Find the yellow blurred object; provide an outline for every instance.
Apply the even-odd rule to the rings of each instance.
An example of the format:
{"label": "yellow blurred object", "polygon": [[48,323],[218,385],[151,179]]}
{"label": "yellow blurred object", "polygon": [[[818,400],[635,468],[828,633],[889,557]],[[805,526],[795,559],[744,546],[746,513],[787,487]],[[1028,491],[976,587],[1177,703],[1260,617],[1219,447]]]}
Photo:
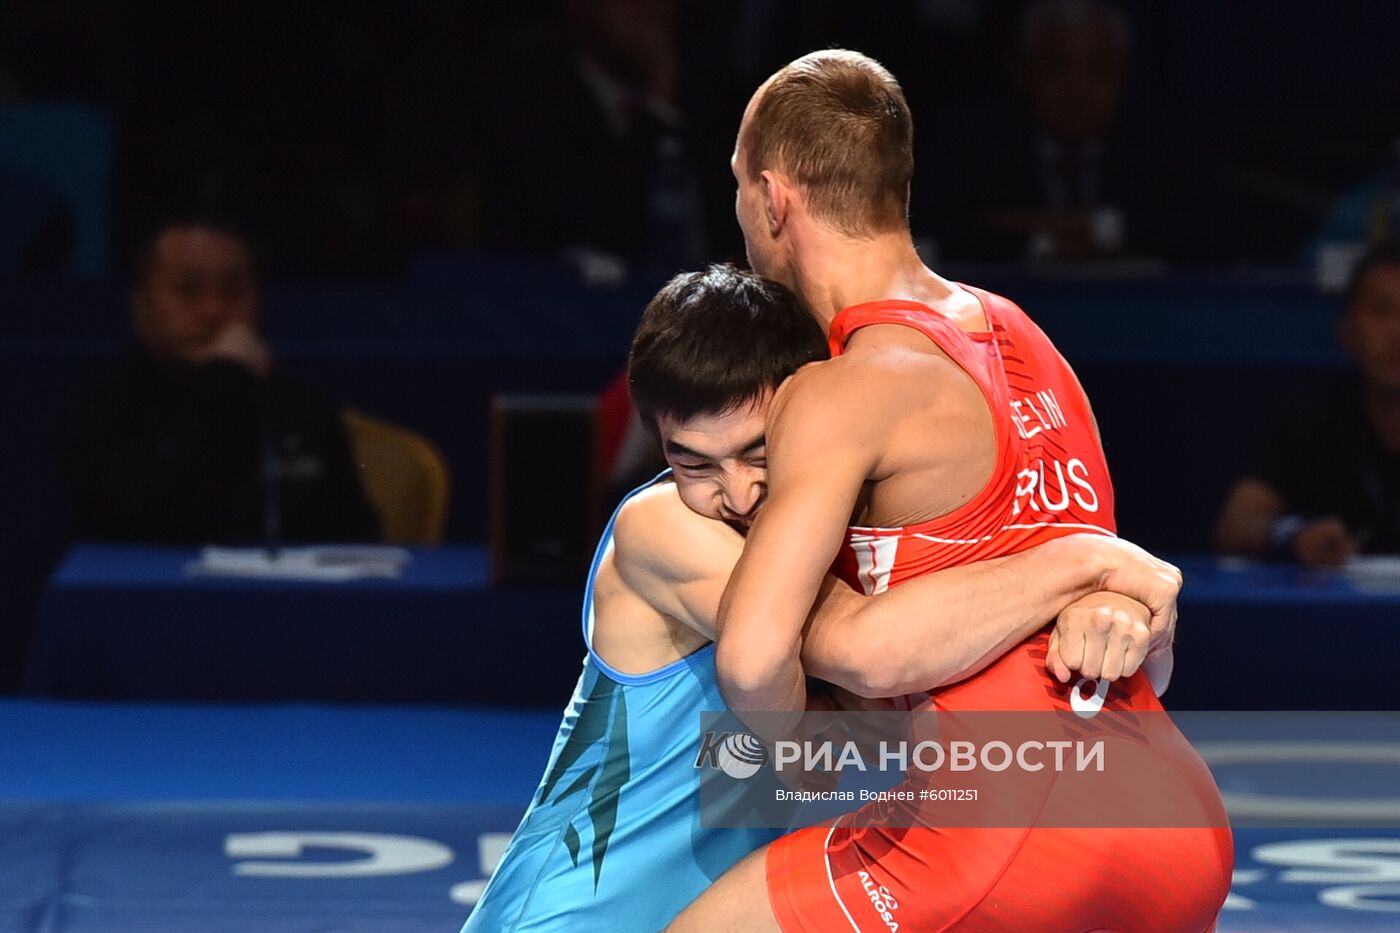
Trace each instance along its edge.
{"label": "yellow blurred object", "polygon": [[342,418],[350,438],[354,459],[359,469],[365,493],[380,518],[383,539],[390,543],[433,544],[441,543],[446,520],[450,483],[446,462],[439,449],[421,434],[353,409],[343,409]]}

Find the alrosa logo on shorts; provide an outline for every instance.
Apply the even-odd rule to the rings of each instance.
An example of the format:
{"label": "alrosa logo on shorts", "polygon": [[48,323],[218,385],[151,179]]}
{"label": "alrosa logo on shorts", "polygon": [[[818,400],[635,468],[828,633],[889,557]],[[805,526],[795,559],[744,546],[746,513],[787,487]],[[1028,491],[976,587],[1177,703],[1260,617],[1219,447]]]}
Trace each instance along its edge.
{"label": "alrosa logo on shorts", "polygon": [[694,768],[708,767],[721,770],[730,777],[741,780],[752,777],[768,760],[767,750],[759,739],[747,732],[720,732],[710,731],[703,734]]}
{"label": "alrosa logo on shorts", "polygon": [[899,923],[893,918],[893,912],[899,908],[899,904],[885,885],[876,886],[869,872],[862,870],[858,874],[865,891],[877,913],[891,931],[899,930]]}

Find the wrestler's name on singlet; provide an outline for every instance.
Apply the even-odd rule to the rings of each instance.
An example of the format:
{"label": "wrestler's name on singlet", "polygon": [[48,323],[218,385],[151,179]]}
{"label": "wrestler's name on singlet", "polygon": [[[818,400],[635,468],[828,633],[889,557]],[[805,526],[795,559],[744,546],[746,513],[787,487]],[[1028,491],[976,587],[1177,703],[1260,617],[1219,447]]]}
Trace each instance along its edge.
{"label": "wrestler's name on singlet", "polygon": [[[1090,467],[1079,457],[1062,458],[1051,455],[1042,445],[1033,465],[1019,470],[1017,477],[1012,516],[1017,517],[1026,512],[1033,514],[1059,514],[1076,506],[1085,512],[1094,513],[1098,511],[1101,499],[1090,478]],[[1032,394],[1008,400],[1011,422],[1022,440],[1030,442],[1042,434],[1051,434],[1068,428],[1070,423],[1052,389],[1041,389]]]}

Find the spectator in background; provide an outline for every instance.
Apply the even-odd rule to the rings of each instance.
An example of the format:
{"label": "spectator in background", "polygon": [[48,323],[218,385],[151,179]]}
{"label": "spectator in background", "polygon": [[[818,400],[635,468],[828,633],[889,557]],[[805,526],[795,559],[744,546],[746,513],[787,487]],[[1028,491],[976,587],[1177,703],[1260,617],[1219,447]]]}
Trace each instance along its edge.
{"label": "spectator in background", "polygon": [[1039,0],[1028,7],[1019,24],[1011,77],[1019,111],[988,127],[958,127],[967,140],[966,166],[935,172],[958,187],[939,193],[930,213],[943,221],[940,239],[950,256],[982,260],[1079,260],[1116,258],[1151,250],[1150,200],[1161,181],[1150,165],[1156,147],[1130,133],[1123,114],[1132,66],[1133,38],[1128,20],[1119,8],[1102,0]]}
{"label": "spectator in background", "polygon": [[65,432],[63,460],[74,532],[80,537],[178,544],[257,542],[268,540],[377,540],[379,522],[364,496],[337,409],[274,372],[268,348],[258,331],[258,296],[250,245],[234,228],[216,218],[200,217],[172,221],[158,229],[141,251],[132,304],[137,342],[115,373],[80,396]]}
{"label": "spectator in background", "polygon": [[1336,566],[1358,553],[1400,553],[1400,241],[1374,247],[1357,265],[1348,290],[1346,308],[1339,329],[1341,340],[1358,365],[1356,372],[1341,384],[1311,398],[1303,407],[1291,408],[1255,453],[1252,465],[1229,493],[1217,529],[1218,547],[1226,553],[1291,559],[1310,566]]}
{"label": "spectator in background", "polygon": [[[564,0],[565,42],[522,60],[485,98],[487,135],[483,141],[482,238],[488,248],[510,251],[552,251],[570,253],[581,264],[585,279],[604,282],[620,278],[629,262],[666,276],[714,257],[690,125],[683,108],[677,0]],[[665,466],[630,402],[624,372],[612,381],[601,397],[599,463],[610,503]]]}
{"label": "spectator in background", "polygon": [[694,265],[706,257],[708,248],[703,202],[680,102],[680,79],[676,39],[676,0],[566,0],[567,44],[538,63],[526,63],[487,99],[483,209],[483,238],[489,247],[510,250],[555,250],[582,248],[647,263],[669,272]]}

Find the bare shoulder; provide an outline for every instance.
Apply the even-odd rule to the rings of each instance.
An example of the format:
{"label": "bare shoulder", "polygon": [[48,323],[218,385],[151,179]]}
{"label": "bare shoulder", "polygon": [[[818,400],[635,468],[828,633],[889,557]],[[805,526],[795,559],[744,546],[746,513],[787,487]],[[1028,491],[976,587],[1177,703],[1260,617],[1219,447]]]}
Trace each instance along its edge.
{"label": "bare shoulder", "polygon": [[634,495],[625,502],[619,511],[613,526],[613,543],[615,552],[629,559],[653,552],[656,545],[685,530],[688,515],[701,520],[687,509],[681,501],[675,483],[661,482]]}
{"label": "bare shoulder", "polygon": [[872,374],[861,361],[842,356],[827,360],[807,364],[783,382],[774,396],[768,419],[769,426],[791,420],[795,414],[799,415],[817,411],[828,412],[841,409],[857,407],[864,397],[879,395],[878,389],[870,383]]}
{"label": "bare shoulder", "polygon": [[950,290],[949,296],[937,305],[936,310],[966,332],[984,332],[989,330],[991,326],[983,300],[965,286],[953,286],[949,282]]}
{"label": "bare shoulder", "polygon": [[815,432],[838,441],[837,432],[848,432],[854,438],[885,431],[924,400],[939,396],[950,388],[972,380],[953,360],[932,344],[925,348],[893,343],[865,347],[860,351],[805,366],[781,385],[769,414],[768,429],[770,445],[774,438]]}
{"label": "bare shoulder", "polygon": [[619,512],[613,528],[614,559],[619,570],[629,582],[640,583],[647,581],[665,582],[692,578],[706,572],[717,556],[729,558],[731,566],[734,556],[742,547],[742,539],[731,529],[719,522],[696,514],[684,504],[674,483],[663,482],[635,495],[625,503]]}

